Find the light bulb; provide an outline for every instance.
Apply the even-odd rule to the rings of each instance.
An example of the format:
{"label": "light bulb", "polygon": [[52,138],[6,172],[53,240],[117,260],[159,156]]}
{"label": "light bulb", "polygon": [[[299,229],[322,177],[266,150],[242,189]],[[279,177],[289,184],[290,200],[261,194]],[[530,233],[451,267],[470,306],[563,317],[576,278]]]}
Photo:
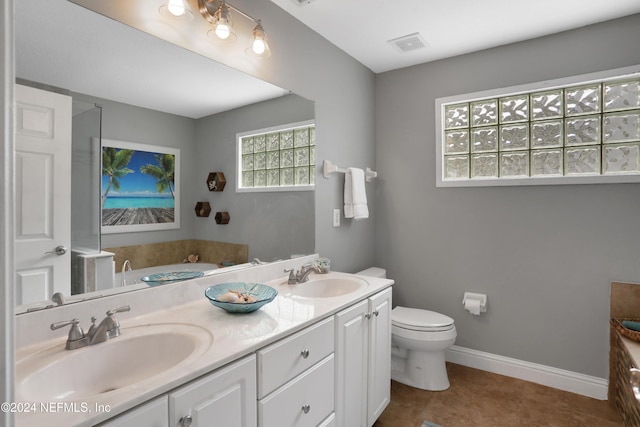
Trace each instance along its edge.
{"label": "light bulb", "polygon": [[219,23],[215,28],[215,32],[216,36],[223,40],[225,40],[230,37],[231,31],[229,27],[229,26],[223,23]]}
{"label": "light bulb", "polygon": [[259,20],[255,22],[258,23],[257,24],[253,31],[253,40],[251,46],[244,50],[247,55],[261,57],[265,58],[270,56],[270,49],[267,41],[265,32]]}
{"label": "light bulb", "polygon": [[253,52],[258,55],[262,55],[265,51],[266,48],[264,40],[256,38],[253,42],[252,47]]}
{"label": "light bulb", "polygon": [[226,4],[223,0],[213,16],[214,32],[215,36],[221,40],[227,41],[231,41],[235,40],[235,36],[232,29],[232,21],[230,12]]}
{"label": "light bulb", "polygon": [[181,16],[185,14],[186,8],[183,0],[169,0],[169,2],[167,6],[167,10],[173,15],[177,17]]}

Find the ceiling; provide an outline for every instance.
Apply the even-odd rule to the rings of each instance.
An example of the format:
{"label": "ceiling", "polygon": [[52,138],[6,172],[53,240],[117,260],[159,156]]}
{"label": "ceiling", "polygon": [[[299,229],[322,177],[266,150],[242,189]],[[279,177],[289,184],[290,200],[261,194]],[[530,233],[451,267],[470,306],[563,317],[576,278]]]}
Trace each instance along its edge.
{"label": "ceiling", "polygon": [[[15,0],[16,30],[16,75],[21,78],[80,93],[192,118],[198,118],[268,99],[286,95],[288,91],[238,71],[205,57],[117,22],[65,0]],[[165,0],[144,0],[153,11]]]}
{"label": "ceiling", "polygon": [[[270,0],[276,4],[374,72],[378,73],[556,33],[633,14],[640,13],[640,0],[408,0]],[[419,32],[423,39],[424,48],[403,52],[388,41]]]}

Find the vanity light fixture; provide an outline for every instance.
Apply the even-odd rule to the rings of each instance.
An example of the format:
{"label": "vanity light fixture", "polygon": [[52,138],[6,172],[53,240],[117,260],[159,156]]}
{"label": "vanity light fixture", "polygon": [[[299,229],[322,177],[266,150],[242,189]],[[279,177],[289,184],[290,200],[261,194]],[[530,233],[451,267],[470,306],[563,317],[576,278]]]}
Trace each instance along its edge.
{"label": "vanity light fixture", "polygon": [[[236,36],[233,30],[232,15],[232,11],[256,24],[252,33],[252,41],[251,46],[246,49],[245,53],[250,56],[267,58],[272,54],[268,44],[265,32],[260,21],[241,11],[224,0],[198,0],[198,4],[199,10],[204,19],[211,23],[214,27],[207,33],[210,37],[223,42],[230,42],[235,40]],[[181,2],[186,0],[177,0]]]}

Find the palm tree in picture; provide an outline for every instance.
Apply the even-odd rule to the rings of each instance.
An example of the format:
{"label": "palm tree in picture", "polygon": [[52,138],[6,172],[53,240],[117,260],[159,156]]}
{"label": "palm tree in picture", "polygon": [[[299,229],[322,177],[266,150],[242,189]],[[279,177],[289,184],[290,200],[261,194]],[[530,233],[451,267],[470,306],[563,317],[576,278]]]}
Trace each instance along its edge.
{"label": "palm tree in picture", "polygon": [[103,209],[109,192],[112,188],[117,192],[120,188],[120,184],[119,179],[131,173],[135,172],[127,167],[135,151],[128,149],[117,149],[113,147],[104,147],[102,151],[102,175],[110,177],[106,188],[102,196],[101,204]]}
{"label": "palm tree in picture", "polygon": [[167,189],[175,200],[174,188],[175,172],[175,155],[169,154],[159,154],[154,156],[158,164],[148,164],[140,167],[140,171],[145,174],[149,175],[156,179],[156,187],[158,193],[164,193]]}

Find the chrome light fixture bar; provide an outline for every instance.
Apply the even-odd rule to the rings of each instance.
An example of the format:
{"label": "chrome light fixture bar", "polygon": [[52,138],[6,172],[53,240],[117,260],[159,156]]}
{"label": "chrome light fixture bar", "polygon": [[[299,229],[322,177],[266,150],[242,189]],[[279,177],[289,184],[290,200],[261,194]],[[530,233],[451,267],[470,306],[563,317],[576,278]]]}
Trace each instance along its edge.
{"label": "chrome light fixture bar", "polygon": [[269,57],[271,53],[264,30],[259,19],[254,18],[228,3],[224,0],[198,0],[199,13],[209,22],[213,25],[213,29],[208,32],[208,35],[213,38],[225,42],[235,41],[236,37],[233,27],[231,11],[232,11],[256,24],[252,34],[252,44],[245,51],[246,55],[257,57]]}

